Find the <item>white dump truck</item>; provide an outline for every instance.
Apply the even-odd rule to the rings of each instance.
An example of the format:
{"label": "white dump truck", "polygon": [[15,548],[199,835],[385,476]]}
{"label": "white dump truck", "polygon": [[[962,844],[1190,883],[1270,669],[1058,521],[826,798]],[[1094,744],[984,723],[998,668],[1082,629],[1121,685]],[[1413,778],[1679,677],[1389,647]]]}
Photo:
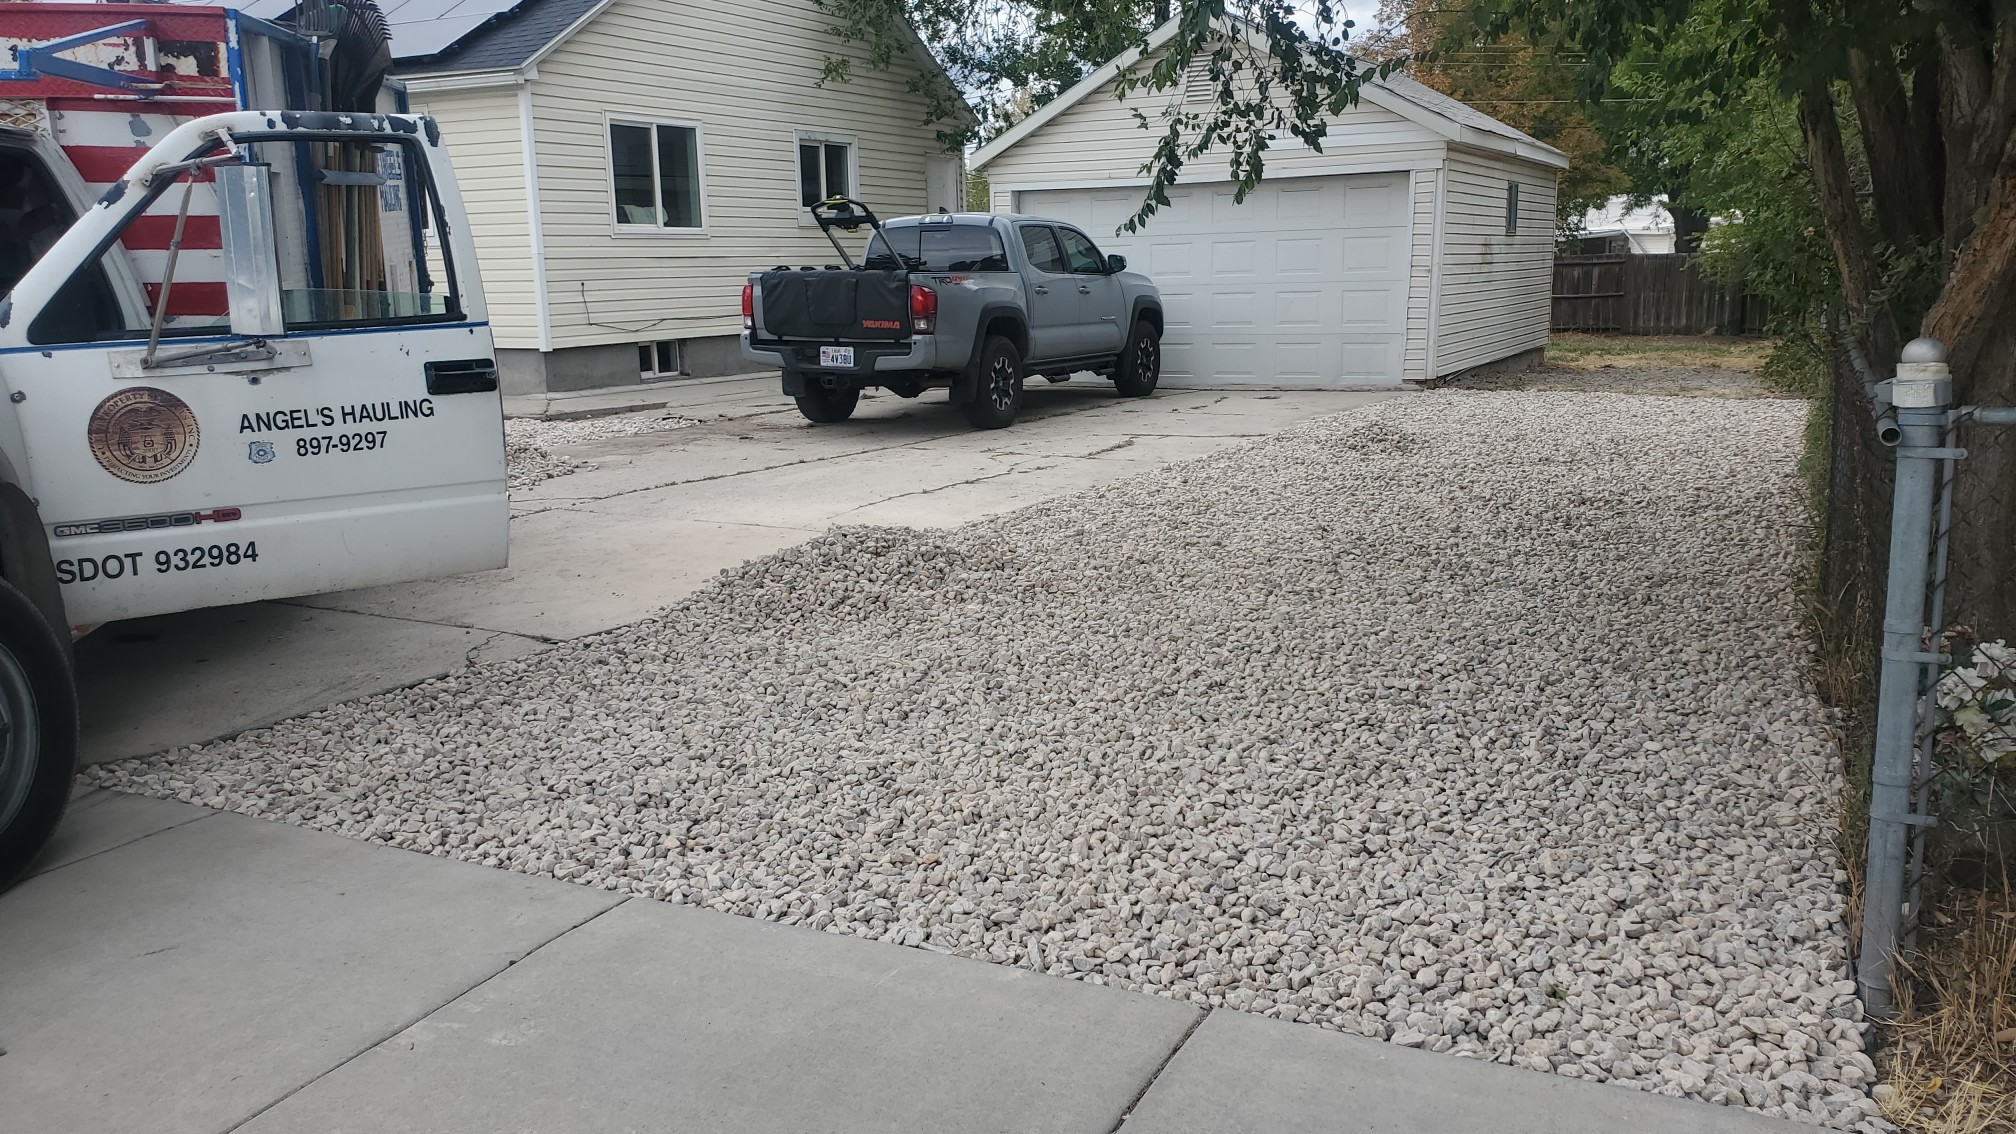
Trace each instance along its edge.
{"label": "white dump truck", "polygon": [[75,774],[77,715],[69,642],[97,623],[493,568],[505,564],[508,520],[500,395],[474,250],[446,151],[431,120],[389,112],[383,24],[369,5],[301,5],[290,28],[199,5],[0,4],[0,118],[0,580],[0,887],[26,868],[61,816]]}

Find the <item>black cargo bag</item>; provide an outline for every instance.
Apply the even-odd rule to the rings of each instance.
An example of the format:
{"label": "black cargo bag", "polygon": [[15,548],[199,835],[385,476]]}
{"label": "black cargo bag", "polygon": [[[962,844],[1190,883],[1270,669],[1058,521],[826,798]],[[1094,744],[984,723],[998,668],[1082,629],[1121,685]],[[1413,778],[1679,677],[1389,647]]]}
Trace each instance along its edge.
{"label": "black cargo bag", "polygon": [[902,270],[774,270],[760,274],[762,328],[767,335],[778,338],[857,340],[897,340],[909,337],[908,274]]}

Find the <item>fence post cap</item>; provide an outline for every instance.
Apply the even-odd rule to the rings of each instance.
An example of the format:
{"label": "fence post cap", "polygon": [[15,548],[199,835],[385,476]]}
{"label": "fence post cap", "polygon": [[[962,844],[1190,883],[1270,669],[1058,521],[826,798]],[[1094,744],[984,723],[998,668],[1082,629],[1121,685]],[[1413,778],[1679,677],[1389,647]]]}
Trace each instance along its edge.
{"label": "fence post cap", "polygon": [[1947,361],[1945,347],[1939,340],[1928,337],[1919,337],[1906,344],[1901,351],[1900,361],[1908,364],[1943,363]]}

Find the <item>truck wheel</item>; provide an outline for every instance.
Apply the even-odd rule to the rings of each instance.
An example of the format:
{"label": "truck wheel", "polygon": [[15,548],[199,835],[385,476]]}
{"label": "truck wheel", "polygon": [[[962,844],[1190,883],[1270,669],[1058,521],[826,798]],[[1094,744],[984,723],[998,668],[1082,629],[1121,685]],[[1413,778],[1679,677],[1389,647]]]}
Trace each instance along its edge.
{"label": "truck wheel", "polygon": [[1145,319],[1135,323],[1125,352],[1115,373],[1115,387],[1122,396],[1141,397],[1152,393],[1158,384],[1160,359],[1159,334],[1154,325]]}
{"label": "truck wheel", "polygon": [[814,423],[837,423],[849,419],[857,407],[860,395],[859,389],[833,390],[818,388],[809,393],[795,397],[796,405],[803,416]]}
{"label": "truck wheel", "polygon": [[78,725],[74,684],[64,645],[31,601],[8,582],[0,579],[0,889],[4,889],[24,871],[54,831],[67,804],[75,767]]}
{"label": "truck wheel", "polygon": [[1013,341],[998,336],[988,338],[983,345],[979,368],[979,377],[975,398],[965,406],[968,422],[977,429],[999,429],[1011,425],[1017,417],[1023,393],[1022,359]]}

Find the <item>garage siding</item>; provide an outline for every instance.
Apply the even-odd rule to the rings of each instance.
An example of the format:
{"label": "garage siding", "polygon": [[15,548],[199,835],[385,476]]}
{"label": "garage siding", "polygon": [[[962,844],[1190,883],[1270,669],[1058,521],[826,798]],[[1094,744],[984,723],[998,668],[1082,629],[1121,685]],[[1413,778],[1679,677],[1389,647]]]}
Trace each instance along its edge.
{"label": "garage siding", "polygon": [[[1135,90],[1124,100],[1115,97],[1115,84],[1108,82],[993,160],[984,170],[996,190],[1102,184],[1147,184],[1142,165],[1151,157],[1162,128],[1160,117],[1180,91]],[[1292,139],[1274,142],[1267,155],[1266,176],[1270,178],[1318,174],[1402,170],[1433,166],[1440,160],[1443,140],[1429,130],[1385,109],[1361,102],[1331,120],[1326,152],[1318,153]],[[1189,169],[1208,181],[1226,176],[1226,150],[1220,147],[1190,163]],[[1149,118],[1146,129],[1133,114],[1138,109]]]}
{"label": "garage siding", "polygon": [[[1557,171],[1535,164],[1451,149],[1448,161],[1441,293],[1435,369],[1437,377],[1547,345],[1550,320]],[[1517,235],[1506,235],[1508,183],[1519,183]]]}
{"label": "garage siding", "polygon": [[1420,170],[1412,175],[1412,230],[1404,375],[1407,380],[1418,381],[1427,378],[1427,341],[1434,261],[1433,229],[1438,170]]}

